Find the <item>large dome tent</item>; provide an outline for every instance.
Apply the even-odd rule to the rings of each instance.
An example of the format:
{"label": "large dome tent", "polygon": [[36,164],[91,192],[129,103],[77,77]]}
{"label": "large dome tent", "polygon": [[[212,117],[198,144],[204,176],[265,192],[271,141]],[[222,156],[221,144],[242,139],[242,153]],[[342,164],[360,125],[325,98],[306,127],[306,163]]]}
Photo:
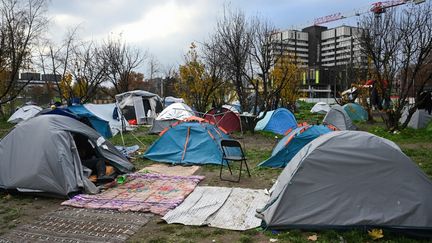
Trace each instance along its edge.
{"label": "large dome tent", "polygon": [[0,188],[8,190],[29,190],[63,196],[67,196],[73,193],[83,191],[90,187],[90,181],[84,174],[84,169],[78,151],[80,144],[77,144],[74,138],[74,134],[78,134],[87,138],[100,158],[102,158],[119,173],[127,173],[132,171],[134,167],[113,145],[93,129],[81,122],[69,117],[57,115],[41,115],[19,124],[0,141]]}
{"label": "large dome tent", "polygon": [[[273,132],[279,134],[284,135],[289,129],[293,129],[297,127],[297,122],[294,114],[285,108],[279,108],[272,111],[267,111],[266,116],[259,120],[255,127],[255,131],[260,131],[260,130]],[[261,116],[264,114],[262,113],[259,115]]]}
{"label": "large dome tent", "polygon": [[432,182],[409,157],[404,154],[397,145],[390,141],[366,132],[354,131],[336,131],[319,137],[301,149],[284,169],[271,189],[271,195],[267,205],[257,211],[268,229],[341,229],[364,228],[382,228],[412,232],[432,232]]}

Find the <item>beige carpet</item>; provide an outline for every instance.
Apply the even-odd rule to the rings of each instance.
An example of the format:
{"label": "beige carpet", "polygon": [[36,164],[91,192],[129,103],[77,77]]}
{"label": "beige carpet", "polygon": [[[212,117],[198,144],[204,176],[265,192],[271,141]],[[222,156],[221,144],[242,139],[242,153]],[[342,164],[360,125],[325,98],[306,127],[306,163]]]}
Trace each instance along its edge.
{"label": "beige carpet", "polygon": [[173,166],[171,165],[155,163],[140,170],[139,172],[144,173],[155,173],[168,175],[187,176],[193,175],[200,167],[201,166],[185,166],[177,165]]}

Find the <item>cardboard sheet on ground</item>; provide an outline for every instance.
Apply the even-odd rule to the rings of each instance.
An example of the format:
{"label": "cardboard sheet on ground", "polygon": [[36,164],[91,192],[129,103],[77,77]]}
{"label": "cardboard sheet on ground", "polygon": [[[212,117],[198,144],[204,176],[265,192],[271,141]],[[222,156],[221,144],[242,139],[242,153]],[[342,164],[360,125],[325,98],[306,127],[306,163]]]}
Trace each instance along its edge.
{"label": "cardboard sheet on ground", "polygon": [[165,164],[161,164],[157,163],[158,164],[153,164],[149,166],[145,167],[141,170],[138,172],[144,172],[142,173],[148,172],[162,174],[168,175],[189,176],[193,175],[200,167],[201,166],[184,166],[178,165],[174,166]]}
{"label": "cardboard sheet on ground", "polygon": [[219,228],[234,230],[245,230],[255,228],[261,225],[261,220],[255,217],[256,208],[261,208],[268,202],[268,197],[263,190],[257,190],[237,188],[211,187],[197,187],[181,205],[166,214],[163,218],[167,223],[179,223],[187,225],[206,225]]}
{"label": "cardboard sheet on ground", "polygon": [[200,181],[205,178],[202,176],[173,176],[158,174],[147,174],[136,173],[127,175],[128,181],[124,184],[118,186],[107,190],[97,195],[92,195],[80,194],[62,203],[61,205],[85,208],[112,209],[122,211],[130,211],[151,212],[156,214],[163,215],[170,210],[178,206],[195,188]]}

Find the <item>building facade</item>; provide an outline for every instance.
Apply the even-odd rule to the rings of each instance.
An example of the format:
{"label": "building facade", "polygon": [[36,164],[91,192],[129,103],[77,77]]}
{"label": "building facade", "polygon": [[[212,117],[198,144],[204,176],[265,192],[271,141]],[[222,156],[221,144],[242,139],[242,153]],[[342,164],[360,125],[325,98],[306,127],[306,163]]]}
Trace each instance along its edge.
{"label": "building facade", "polygon": [[329,98],[350,87],[356,75],[360,73],[364,74],[367,69],[367,58],[361,51],[358,39],[361,29],[349,26],[341,26],[329,29],[322,26],[310,26],[299,31],[293,30],[287,30],[276,33],[274,40],[278,43],[273,45],[274,50],[273,55],[285,55],[289,54],[294,56],[301,61],[301,67],[304,68],[302,79],[302,87],[300,91],[310,98]]}

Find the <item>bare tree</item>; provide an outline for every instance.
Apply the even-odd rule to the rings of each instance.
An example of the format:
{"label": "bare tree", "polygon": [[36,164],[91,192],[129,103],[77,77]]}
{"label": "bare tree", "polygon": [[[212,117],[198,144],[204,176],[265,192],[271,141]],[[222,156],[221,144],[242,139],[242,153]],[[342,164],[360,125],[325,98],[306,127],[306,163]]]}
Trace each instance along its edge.
{"label": "bare tree", "polygon": [[100,85],[105,79],[106,68],[103,62],[100,57],[100,51],[93,41],[88,43],[83,43],[77,47],[73,50],[73,54],[70,65],[70,71],[76,82],[73,87],[73,96],[79,98],[81,103],[85,103],[95,96],[97,89]]}
{"label": "bare tree", "polygon": [[31,54],[47,22],[45,16],[46,6],[46,2],[42,0],[28,0],[24,1],[14,0],[1,0],[0,4],[0,72],[7,74],[5,79],[0,81],[0,106],[10,101],[14,100],[27,85],[30,81],[22,83],[18,82],[20,69],[31,64]]}
{"label": "bare tree", "polygon": [[126,44],[120,39],[113,39],[111,38],[104,42],[101,49],[100,56],[103,62],[106,67],[106,75],[109,81],[114,87],[117,94],[129,91],[129,78],[132,71],[141,65],[146,58],[147,54],[142,52],[138,49]]}
{"label": "bare tree", "polygon": [[215,49],[219,57],[223,58],[224,68],[226,74],[233,84],[243,111],[250,110],[250,102],[248,102],[249,90],[249,85],[245,76],[245,70],[251,47],[251,34],[249,25],[243,12],[239,10],[235,11],[230,11],[225,9],[223,17],[217,22],[216,31],[214,37],[214,43],[218,43]]}
{"label": "bare tree", "polygon": [[[364,52],[371,60],[375,78],[377,81],[378,88],[384,100],[389,101],[391,95],[396,94],[397,98],[392,107],[382,110],[382,116],[388,129],[392,131],[405,128],[418,106],[425,102],[417,97],[414,105],[409,108],[408,113],[408,117],[402,126],[398,125],[403,109],[409,104],[409,98],[413,89],[418,94],[422,92],[426,83],[432,81],[432,75],[424,75],[424,69],[430,66],[432,60],[428,57],[432,54],[432,18],[431,20],[432,10],[430,1],[422,4],[408,7],[400,12],[390,11],[382,15],[370,15],[364,18],[360,25],[364,30],[360,40]],[[400,86],[396,89],[396,85]]]}

